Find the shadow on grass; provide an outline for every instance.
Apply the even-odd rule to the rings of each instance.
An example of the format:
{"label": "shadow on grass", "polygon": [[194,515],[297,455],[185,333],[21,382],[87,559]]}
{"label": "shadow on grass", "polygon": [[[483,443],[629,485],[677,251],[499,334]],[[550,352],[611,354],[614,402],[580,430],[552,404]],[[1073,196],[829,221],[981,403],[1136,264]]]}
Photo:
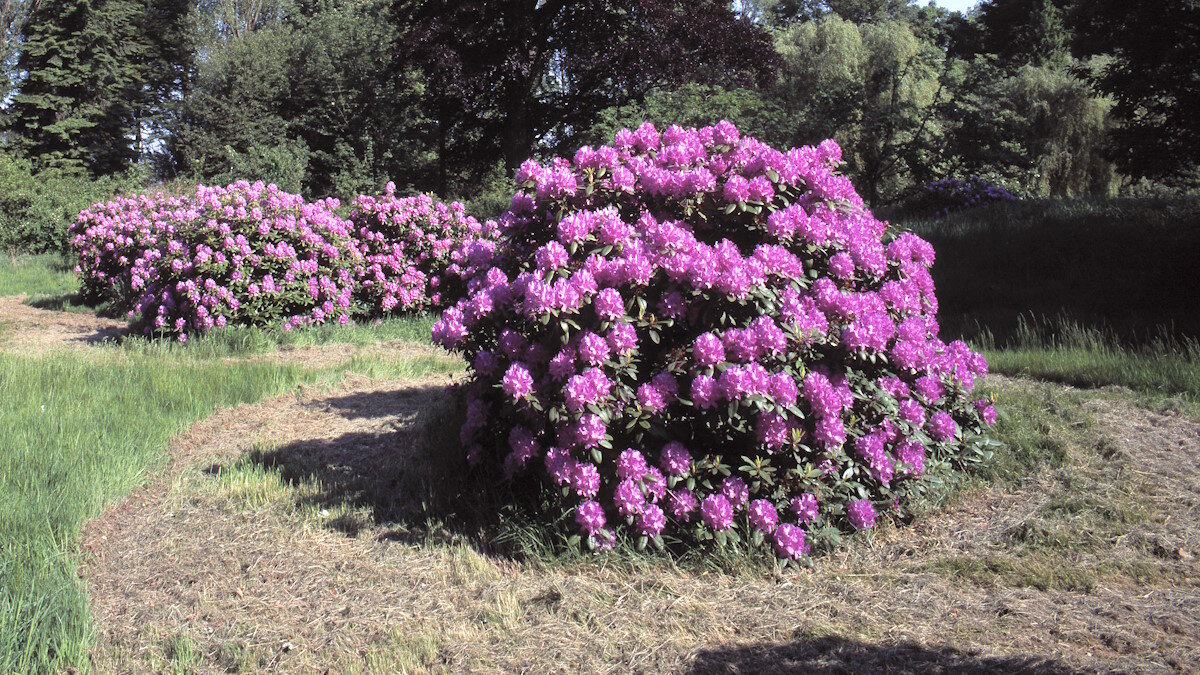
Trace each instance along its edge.
{"label": "shadow on grass", "polygon": [[527,508],[515,495],[530,493],[503,482],[499,476],[485,476],[467,469],[458,435],[463,413],[442,386],[413,386],[390,391],[358,393],[321,401],[346,419],[359,420],[396,416],[392,429],[349,432],[335,437],[300,441],[252,454],[247,459],[280,474],[285,481],[300,487],[300,505],[328,510],[331,515],[323,524],[353,537],[370,528],[382,539],[421,545],[433,541],[464,542],[486,555],[512,559],[526,556],[540,546],[520,533],[546,531],[547,525],[526,513],[517,518],[515,509]]}
{"label": "shadow on grass", "polygon": [[761,644],[725,649],[703,650],[696,655],[689,673],[784,673],[829,674],[886,673],[900,675],[934,673],[971,673],[1065,675],[1090,671],[1078,671],[1056,661],[1038,657],[984,657],[950,647],[931,647],[909,642],[873,644],[835,636],[806,636],[784,644]]}
{"label": "shadow on grass", "polygon": [[945,333],[974,339],[984,328],[1002,345],[1018,332],[1021,317],[1066,317],[1085,326],[1115,333],[1126,345],[1135,346],[1160,338],[1164,332],[1174,338],[1200,337],[1200,294],[1191,291],[1200,283],[1200,267],[1194,263],[1200,255],[1200,199],[1182,198],[1171,200],[1139,199],[1083,200],[1032,200],[989,206],[930,220],[899,218],[934,245],[938,255],[933,270]]}

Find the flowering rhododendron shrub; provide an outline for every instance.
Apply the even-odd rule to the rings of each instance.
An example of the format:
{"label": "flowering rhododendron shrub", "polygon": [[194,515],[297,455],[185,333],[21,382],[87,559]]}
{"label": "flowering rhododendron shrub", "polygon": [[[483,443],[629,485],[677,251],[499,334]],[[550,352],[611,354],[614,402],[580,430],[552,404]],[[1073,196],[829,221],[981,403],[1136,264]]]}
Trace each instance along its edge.
{"label": "flowering rhododendron shrub", "polygon": [[324,199],[311,203],[274,187],[240,182],[227,187],[199,187],[186,208],[171,213],[165,241],[144,250],[133,266],[132,288],[143,291],[137,303],[138,322],[146,332],[202,333],[216,326],[282,324],[285,329],[333,320],[346,325],[356,310],[352,306],[355,272],[364,259],[350,221],[336,215],[337,199]]}
{"label": "flowering rhododendron shrub", "polygon": [[974,207],[999,202],[1015,201],[1017,197],[1003,187],[991,183],[977,175],[973,175],[966,179],[946,178],[926,184],[920,192],[910,201],[909,208],[915,213],[939,216]]}
{"label": "flowering rhododendron shrub", "polygon": [[165,223],[161,218],[157,220],[153,216],[164,216],[186,206],[184,199],[156,193],[152,195],[118,196],[108,202],[98,203],[82,211],[70,229],[70,246],[78,260],[75,270],[80,279],[81,293],[89,301],[107,301],[126,309],[135,303],[139,294],[132,288],[133,265],[145,249],[154,246]]}
{"label": "flowering rhododendron shrub", "polygon": [[426,195],[398,198],[395,194],[395,185],[389,182],[382,196],[358,196],[351,217],[364,255],[364,267],[358,278],[359,289],[356,295],[362,299],[364,307],[378,315],[399,311],[414,311],[441,305],[444,291],[451,296],[460,295],[462,282],[456,255],[465,240],[479,238],[494,238],[498,235],[495,222],[480,223],[465,213],[465,207],[459,202],[444,204]]}
{"label": "flowering rhododendron shrub", "polygon": [[226,187],[199,187],[188,197],[148,196],[121,197],[83,211],[72,228],[71,245],[80,260],[76,268],[84,290],[92,299],[108,301],[127,310],[146,334],[172,334],[182,338],[225,325],[278,325],[285,329],[335,321],[339,323],[437,306],[443,286],[460,293],[466,241],[495,239],[496,223],[481,224],[466,215],[461,204],[443,204],[428,197],[397,198],[391,185],[382,197],[357,197],[350,219],[340,216],[335,198],[310,202],[265,184],[240,182]]}
{"label": "flowering rhododendron shrub", "polygon": [[645,544],[751,541],[789,560],[803,556],[815,543],[833,542],[839,529],[872,528],[881,514],[897,512],[923,487],[923,476],[942,467],[978,461],[988,453],[981,433],[995,414],[989,403],[968,395],[987,364],[964,344],[939,341],[930,244],[873,218],[847,179],[835,172],[841,152],[834,142],[782,152],[740,134],[724,121],[715,127],[623,130],[610,146],[580,149],[572,161],[526,162],[516,177],[521,189],[501,221],[501,241],[473,249],[467,262],[467,293],[434,325],[434,341],[465,354],[471,369],[461,436],[470,462],[498,467],[511,477],[533,474],[552,486],[590,546],[606,548],[625,535]]}

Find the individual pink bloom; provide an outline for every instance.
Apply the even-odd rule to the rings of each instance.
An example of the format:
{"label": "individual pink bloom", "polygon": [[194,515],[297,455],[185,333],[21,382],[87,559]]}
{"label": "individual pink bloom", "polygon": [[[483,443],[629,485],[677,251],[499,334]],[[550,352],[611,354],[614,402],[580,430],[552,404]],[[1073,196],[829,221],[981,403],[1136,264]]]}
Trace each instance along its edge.
{"label": "individual pink bloom", "polygon": [[748,510],[749,519],[752,526],[761,531],[768,534],[774,531],[778,523],[779,519],[778,512],[773,504],[764,499],[758,499],[750,502]]}
{"label": "individual pink bloom", "polygon": [[700,508],[702,519],[708,526],[717,531],[727,530],[732,525],[733,515],[733,508],[728,499],[722,494],[711,494],[702,501]]}
{"label": "individual pink bloom", "polygon": [[773,539],[776,550],[781,557],[792,559],[797,559],[808,553],[810,547],[806,542],[805,532],[800,528],[789,523],[782,523],[775,530]]}
{"label": "individual pink bloom", "polygon": [[595,534],[605,526],[606,520],[603,507],[597,502],[592,500],[582,502],[577,508],[575,517],[576,522],[584,532],[590,535]]}
{"label": "individual pink bloom", "polygon": [[847,514],[849,522],[857,529],[868,529],[874,527],[877,517],[877,513],[872,503],[866,499],[853,499],[847,509]]}

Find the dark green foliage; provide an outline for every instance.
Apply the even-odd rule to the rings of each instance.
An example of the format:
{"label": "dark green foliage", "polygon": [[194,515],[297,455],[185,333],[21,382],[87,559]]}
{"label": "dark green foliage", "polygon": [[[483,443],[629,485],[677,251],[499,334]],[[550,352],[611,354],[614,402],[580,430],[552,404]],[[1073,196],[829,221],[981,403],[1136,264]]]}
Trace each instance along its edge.
{"label": "dark green foliage", "polygon": [[943,102],[939,114],[945,126],[946,141],[942,149],[950,175],[984,175],[1014,192],[1034,196],[1104,196],[1112,193],[1116,183],[1115,171],[1102,153],[1111,122],[1108,101],[1096,97],[1086,82],[1061,67],[1025,65],[1007,74],[992,54],[957,64],[947,75],[947,86],[957,93]]}
{"label": "dark green foliage", "polygon": [[923,221],[897,218],[934,244],[939,258],[933,272],[940,304],[939,317],[948,331],[976,339],[984,326],[1001,346],[1021,333],[1022,320],[1063,317],[1090,329],[1104,329],[1126,344],[1143,344],[1160,337],[1163,327],[1177,337],[1200,338],[1200,295],[1187,291],[1200,286],[1200,199],[1193,198],[1167,199],[1037,200],[1013,202],[957,213],[942,219]]}
{"label": "dark green foliage", "polygon": [[35,171],[29,161],[0,152],[0,252],[7,254],[18,251],[39,253],[66,250],[67,229],[80,211],[95,202],[109,198],[121,190],[131,187],[134,182],[130,176],[114,176],[95,180],[51,168]]}
{"label": "dark green foliage", "polygon": [[190,3],[174,0],[47,0],[34,4],[23,33],[16,69],[21,79],[6,115],[6,126],[18,149],[38,165],[73,173],[88,172],[97,177],[125,171],[142,151],[143,129],[151,125],[151,118],[165,107],[168,92],[179,87],[190,53],[181,37]]}
{"label": "dark green foliage", "polygon": [[972,45],[975,54],[994,54],[1006,68],[1015,68],[1028,64],[1042,65],[1047,63],[1062,64],[1069,55],[1071,33],[1067,25],[1067,15],[1074,1],[1070,0],[987,0],[980,5],[978,19],[981,30],[976,36],[981,39]]}
{"label": "dark green foliage", "polygon": [[748,88],[729,89],[719,86],[690,83],[675,89],[656,89],[648,93],[643,101],[624,106],[608,108],[601,113],[592,128],[590,142],[599,144],[610,141],[620,128],[635,128],[644,121],[651,121],[661,130],[673,124],[685,127],[701,127],[723,119],[733,122],[743,133],[771,144],[781,144],[796,135],[797,118],[788,114],[787,110],[774,96]]}
{"label": "dark green foliage", "polygon": [[488,170],[499,159],[510,172],[531,153],[574,148],[579,134],[586,134],[599,111],[634,102],[656,87],[672,87],[691,81],[732,86],[761,84],[769,80],[774,59],[769,37],[761,28],[735,16],[727,2],[716,0],[639,0],[619,3],[611,0],[463,2],[428,0],[413,2],[410,14],[404,18],[410,58],[421,66],[429,84],[424,107],[435,120],[440,162],[436,192],[445,193],[451,176],[467,169]]}
{"label": "dark green foliage", "polygon": [[1112,155],[1121,170],[1129,175],[1159,178],[1195,172],[1200,160],[1200,35],[1200,0],[1161,0],[1138,4],[1135,11],[1129,3],[1116,0],[1079,0],[1077,50],[1082,55],[1102,55],[1101,66],[1092,79],[1096,88],[1115,99],[1114,112],[1122,124],[1112,131]]}
{"label": "dark green foliage", "polygon": [[378,191],[392,177],[403,191],[414,191],[431,171],[434,156],[427,142],[427,117],[415,103],[424,83],[397,58],[397,36],[389,23],[386,3],[373,2],[362,4],[347,3],[323,8],[297,25],[285,22],[235,35],[216,45],[198,71],[197,85],[186,101],[187,118],[175,144],[181,171],[215,182],[243,179],[273,181],[286,189],[316,195]]}

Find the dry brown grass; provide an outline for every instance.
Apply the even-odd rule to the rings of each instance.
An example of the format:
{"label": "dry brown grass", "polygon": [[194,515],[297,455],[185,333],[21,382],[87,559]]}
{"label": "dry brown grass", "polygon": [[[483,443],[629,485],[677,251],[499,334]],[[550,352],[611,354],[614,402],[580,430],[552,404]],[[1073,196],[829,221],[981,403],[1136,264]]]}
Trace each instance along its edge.
{"label": "dry brown grass", "polygon": [[93,657],[100,672],[180,671],[379,672],[453,671],[962,672],[1189,671],[1200,661],[1200,465],[1200,425],[1179,416],[1150,413],[1112,396],[1087,400],[1092,427],[1072,436],[1064,465],[1008,487],[973,487],[943,510],[816,560],[811,571],[783,573],[751,566],[739,572],[704,571],[652,558],[523,559],[493,554],[470,536],[423,534],[420,501],[444,479],[445,463],[428,457],[425,438],[443,436],[438,415],[444,380],[377,382],[358,377],[334,391],[314,390],[220,413],[197,425],[174,445],[172,469],[86,528],[84,569],[100,634]]}
{"label": "dry brown grass", "polygon": [[43,353],[64,347],[81,349],[119,338],[127,332],[126,323],[121,320],[98,316],[92,313],[51,311],[26,305],[24,296],[0,296],[0,323],[5,327],[0,336],[0,343],[6,351],[24,353]]}

